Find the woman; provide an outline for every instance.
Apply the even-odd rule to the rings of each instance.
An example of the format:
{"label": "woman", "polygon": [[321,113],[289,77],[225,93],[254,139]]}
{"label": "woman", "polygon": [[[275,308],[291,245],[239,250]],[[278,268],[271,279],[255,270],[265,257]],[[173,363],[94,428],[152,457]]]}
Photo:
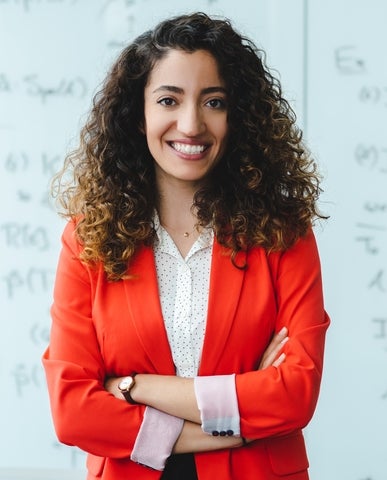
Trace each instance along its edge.
{"label": "woman", "polygon": [[72,169],[74,178],[67,187],[59,182],[61,199],[70,220],[65,228],[55,287],[50,345],[44,358],[55,428],[60,441],[88,451],[88,479],[277,479],[306,480],[308,464],[301,429],[310,421],[316,405],[322,373],[324,338],[329,321],[324,311],[319,260],[312,229],[313,220],[322,217],[315,206],[321,188],[314,166],[301,142],[293,114],[276,81],[262,63],[262,53],[224,21],[200,13],[168,19],[139,37],[121,53],[96,99],[89,119],[81,134],[80,148],[67,158],[60,180]]}

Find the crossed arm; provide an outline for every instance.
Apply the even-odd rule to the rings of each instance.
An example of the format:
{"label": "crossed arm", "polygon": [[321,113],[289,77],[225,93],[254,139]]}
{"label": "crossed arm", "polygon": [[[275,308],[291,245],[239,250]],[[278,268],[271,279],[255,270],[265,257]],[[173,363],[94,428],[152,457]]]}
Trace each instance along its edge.
{"label": "crossed arm", "polygon": [[[194,379],[180,377],[149,374],[136,374],[136,384],[131,391],[131,395],[134,401],[161,411],[184,420],[183,427],[173,449],[173,453],[183,453],[208,451],[242,446],[243,441],[240,437],[230,436],[210,436],[201,429],[201,417],[194,389]],[[277,367],[285,360],[285,355],[281,350],[287,339],[287,329],[283,328],[280,332],[276,333],[264,354],[260,363],[259,370],[272,366]],[[124,397],[117,387],[122,377],[107,378],[104,388],[117,398],[124,401]]]}

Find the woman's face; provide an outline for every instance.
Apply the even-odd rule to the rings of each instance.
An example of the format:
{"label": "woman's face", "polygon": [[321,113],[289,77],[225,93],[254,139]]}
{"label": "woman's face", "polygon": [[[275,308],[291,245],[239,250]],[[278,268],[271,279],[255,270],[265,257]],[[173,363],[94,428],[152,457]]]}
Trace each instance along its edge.
{"label": "woman's face", "polygon": [[224,154],[228,129],[227,118],[227,96],[224,82],[219,74],[216,60],[208,51],[200,50],[190,53],[179,50],[170,50],[163,58],[156,63],[150,74],[144,93],[144,129],[149,149],[154,159],[156,167],[156,177],[160,187],[171,183],[197,186]]}

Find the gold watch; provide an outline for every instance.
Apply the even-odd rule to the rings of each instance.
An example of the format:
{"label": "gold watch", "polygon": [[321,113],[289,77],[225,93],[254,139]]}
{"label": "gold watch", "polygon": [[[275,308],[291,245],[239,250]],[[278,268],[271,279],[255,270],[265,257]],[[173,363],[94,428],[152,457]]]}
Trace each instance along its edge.
{"label": "gold watch", "polygon": [[132,373],[134,374],[125,377],[121,380],[118,386],[119,389],[127,402],[133,405],[134,405],[138,403],[133,400],[130,393],[133,388],[135,384],[135,379],[136,373]]}

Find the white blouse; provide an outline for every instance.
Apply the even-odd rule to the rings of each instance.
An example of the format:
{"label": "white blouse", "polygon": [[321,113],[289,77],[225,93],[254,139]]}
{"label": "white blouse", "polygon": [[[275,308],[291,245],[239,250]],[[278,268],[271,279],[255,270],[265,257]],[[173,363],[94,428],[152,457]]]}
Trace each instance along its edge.
{"label": "white blouse", "polygon": [[171,349],[177,376],[194,377],[198,372],[204,336],[207,315],[212,251],[213,239],[213,232],[211,228],[204,229],[184,259],[169,234],[160,224],[156,215],[155,226],[158,240],[154,248],[156,266],[161,306],[169,342]]}

